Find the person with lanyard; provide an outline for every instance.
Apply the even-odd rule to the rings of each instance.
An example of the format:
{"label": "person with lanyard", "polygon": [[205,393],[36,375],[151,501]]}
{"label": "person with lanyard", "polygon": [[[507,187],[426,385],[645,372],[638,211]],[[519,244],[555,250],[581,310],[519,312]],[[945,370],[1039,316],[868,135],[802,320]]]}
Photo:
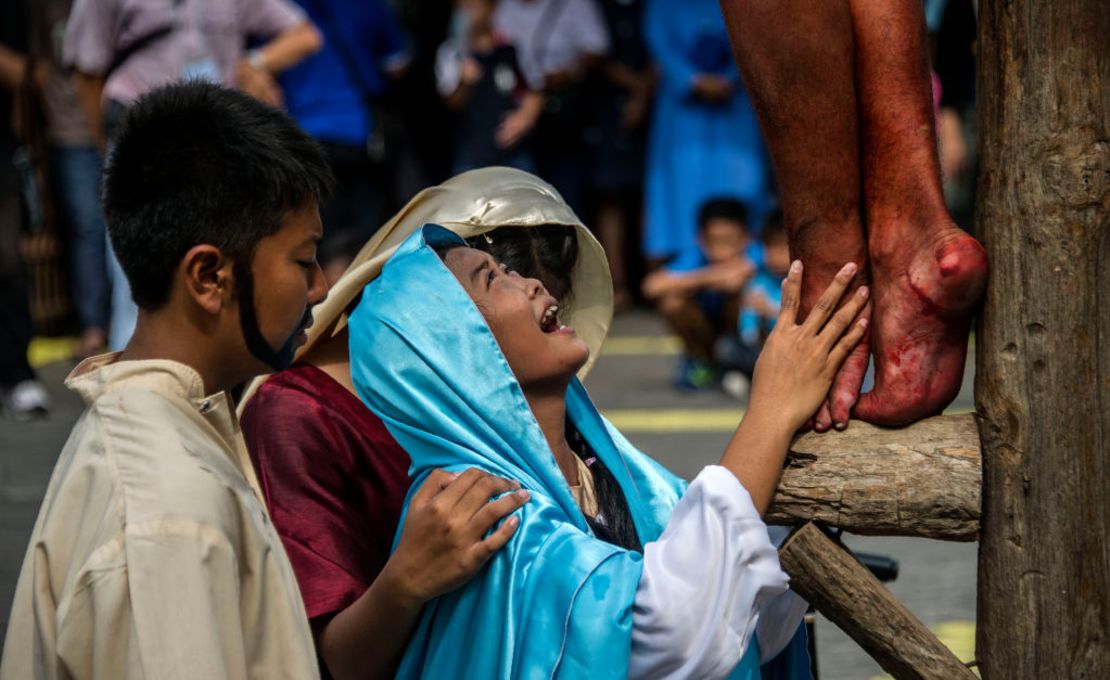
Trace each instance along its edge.
{"label": "person with lanyard", "polygon": [[[142,2],[135,0],[74,0],[63,41],[63,63],[74,70],[77,95],[99,149],[103,155],[123,113],[140,96],[160,86],[184,80],[201,80],[237,88],[272,105],[280,105],[283,97],[274,77],[319,49],[323,39],[304,13],[288,0],[164,0],[160,2]],[[134,329],[137,312],[123,271],[110,251],[109,268],[112,290],[108,345],[115,351],[123,348]],[[250,37],[267,41],[248,52],[245,47]]]}
{"label": "person with lanyard", "polygon": [[500,0],[493,15],[493,28],[515,46],[521,70],[526,81],[543,87],[544,109],[535,127],[532,148],[538,175],[555,186],[566,201],[577,212],[584,212],[588,174],[588,158],[584,135],[594,106],[588,87],[588,77],[597,70],[610,47],[610,39],[601,11],[594,0]]}
{"label": "person with lanyard", "polygon": [[[426,605],[397,677],[569,678],[626,677],[757,678],[764,663],[781,664],[786,677],[807,677],[803,635],[797,634],[806,604],[790,592],[761,514],[770,502],[792,436],[819,405],[840,362],[863,334],[867,325],[856,320],[866,296],[855,295],[838,314],[814,314],[802,325],[794,321],[802,268],[796,262],[784,290],[784,310],[761,358],[750,407],[718,465],[707,468],[688,486],[638,451],[597,412],[575,374],[590,361],[590,348],[540,281],[521,277],[443,228],[430,224],[408,238],[366,289],[348,321],[351,375],[358,394],[411,456],[414,480],[422,480],[431,469],[477,466],[519,481],[532,497],[521,511],[519,531],[476,579]],[[849,264],[825,294],[825,310],[834,307],[855,269]]]}
{"label": "person with lanyard", "polygon": [[493,28],[492,19],[498,4],[497,0],[459,0],[451,17],[450,34],[437,50],[436,69],[437,90],[453,115],[452,136],[452,166],[455,173],[486,166],[508,166],[532,172],[535,168],[529,137],[544,107],[541,82],[528,81],[521,70],[517,49]]}

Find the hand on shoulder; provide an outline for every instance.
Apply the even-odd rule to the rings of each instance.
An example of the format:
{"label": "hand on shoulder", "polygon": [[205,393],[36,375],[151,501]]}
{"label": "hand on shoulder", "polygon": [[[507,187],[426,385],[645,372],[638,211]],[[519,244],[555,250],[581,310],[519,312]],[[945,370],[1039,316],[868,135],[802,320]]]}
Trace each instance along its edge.
{"label": "hand on shoulder", "polygon": [[402,596],[420,604],[459,587],[475,575],[494,553],[505,545],[519,527],[519,517],[509,516],[492,533],[486,534],[498,522],[528,502],[531,495],[518,484],[472,467],[459,475],[438,469],[430,474],[410,502],[397,548],[380,576],[391,580]]}

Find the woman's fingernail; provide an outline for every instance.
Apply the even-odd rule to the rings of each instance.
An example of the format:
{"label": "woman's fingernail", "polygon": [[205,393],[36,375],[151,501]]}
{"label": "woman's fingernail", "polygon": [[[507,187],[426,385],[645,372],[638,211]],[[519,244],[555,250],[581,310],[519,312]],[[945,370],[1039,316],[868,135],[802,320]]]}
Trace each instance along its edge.
{"label": "woman's fingernail", "polygon": [[800,273],[803,267],[801,260],[794,260],[791,265],[790,270],[794,273]]}
{"label": "woman's fingernail", "polygon": [[511,515],[506,521],[509,525],[514,527],[519,524],[520,520],[517,515]]}
{"label": "woman's fingernail", "polygon": [[866,328],[868,324],[868,320],[866,319],[859,319],[859,324],[861,328]]}
{"label": "woman's fingernail", "polygon": [[835,424],[835,428],[839,431],[843,431],[846,427],[846,423],[842,422],[838,422]]}
{"label": "woman's fingernail", "polygon": [[858,289],[858,293],[861,297],[865,297],[869,294],[869,290],[867,286],[862,286]]}
{"label": "woman's fingernail", "polygon": [[516,494],[521,500],[526,501],[530,500],[530,493],[526,490],[522,489],[515,492]]}
{"label": "woman's fingernail", "polygon": [[849,276],[855,274],[857,270],[857,266],[855,263],[849,262],[842,268],[841,273]]}

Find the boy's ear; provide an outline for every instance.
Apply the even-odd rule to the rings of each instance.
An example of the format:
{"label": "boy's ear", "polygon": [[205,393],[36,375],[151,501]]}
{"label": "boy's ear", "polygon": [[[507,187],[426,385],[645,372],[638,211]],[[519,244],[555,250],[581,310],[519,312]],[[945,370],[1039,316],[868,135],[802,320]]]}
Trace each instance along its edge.
{"label": "boy's ear", "polygon": [[183,274],[186,295],[205,311],[213,315],[218,314],[231,298],[234,282],[231,274],[232,262],[218,247],[208,244],[196,245],[188,251],[182,260],[181,267]]}

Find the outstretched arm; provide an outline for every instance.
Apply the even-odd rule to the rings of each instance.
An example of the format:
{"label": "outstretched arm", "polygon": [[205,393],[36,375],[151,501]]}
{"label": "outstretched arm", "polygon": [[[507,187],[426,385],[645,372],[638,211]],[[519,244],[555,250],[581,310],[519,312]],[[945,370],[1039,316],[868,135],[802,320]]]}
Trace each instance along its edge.
{"label": "outstretched arm", "polygon": [[726,293],[738,293],[748,284],[755,272],[755,268],[748,260],[738,258],[732,261],[708,265],[695,270],[677,272],[662,268],[647,275],[642,283],[642,292],[647,299],[654,300],[670,295],[690,295],[702,290],[708,290]]}
{"label": "outstretched arm", "polygon": [[642,284],[642,293],[648,300],[657,300],[665,296],[677,294],[682,295],[692,294],[709,287],[712,276],[712,269],[707,266],[695,270],[676,272],[662,268],[647,275]]}
{"label": "outstretched arm", "polygon": [[831,315],[856,270],[850,264],[839,273],[805,322],[796,323],[801,281],[801,263],[796,263],[784,284],[782,311],[757,363],[750,408],[725,452],[720,466],[709,466],[693,481],[677,505],[661,538],[645,545],[643,570],[634,605],[630,677],[726,677],[732,672],[754,636],[759,638],[760,662],[767,662],[788,643],[806,608],[797,596],[787,596],[788,578],[779,565],[777,553],[760,518],[773,494],[791,437],[823,399],[840,364],[863,334],[866,324],[855,319],[866,303],[866,292],[854,295],[835,316]]}
{"label": "outstretched arm", "polygon": [[[520,521],[513,515],[486,537],[491,527],[527,502],[529,494],[515,483],[472,468],[457,476],[441,470],[434,471],[416,493],[410,503],[398,547],[380,574],[360,598],[329,620],[317,633],[317,647],[332,676],[340,680],[351,678],[387,678],[393,676],[424,604],[432,598],[455,589],[473,577],[492,555],[507,543]],[[506,494],[492,502],[490,498]]]}
{"label": "outstretched arm", "polygon": [[317,27],[307,20],[299,23],[279,33],[266,43],[252,51],[253,66],[271,74],[278,74],[290,68],[322,48],[323,38]]}

